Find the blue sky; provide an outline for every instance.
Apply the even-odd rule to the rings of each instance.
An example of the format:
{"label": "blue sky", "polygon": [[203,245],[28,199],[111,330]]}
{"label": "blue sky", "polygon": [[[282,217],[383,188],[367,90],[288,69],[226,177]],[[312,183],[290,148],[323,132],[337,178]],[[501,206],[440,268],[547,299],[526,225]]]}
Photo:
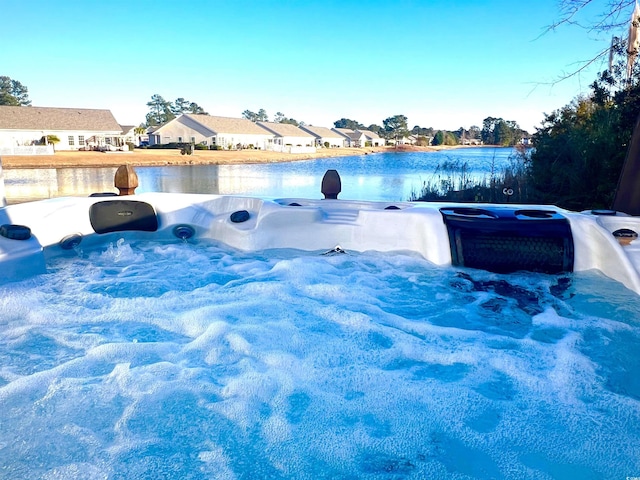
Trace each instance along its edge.
{"label": "blue sky", "polygon": [[[560,15],[556,0],[403,1],[303,0],[179,0],[0,0],[0,75],[6,75],[28,87],[33,106],[43,106],[110,109],[121,124],[140,124],[149,110],[146,104],[155,93],[170,101],[180,97],[197,103],[212,115],[241,117],[241,111],[265,109],[271,118],[277,111],[304,123],[331,127],[338,118],[351,118],[369,126],[399,113],[408,117],[409,129],[415,125],[453,130],[478,124],[488,116],[513,120],[531,133],[547,114],[585,92],[603,66],[601,62],[580,75],[554,85],[549,85],[608,46],[611,38],[568,27],[540,36]],[[607,0],[594,0],[593,13],[605,12]]]}

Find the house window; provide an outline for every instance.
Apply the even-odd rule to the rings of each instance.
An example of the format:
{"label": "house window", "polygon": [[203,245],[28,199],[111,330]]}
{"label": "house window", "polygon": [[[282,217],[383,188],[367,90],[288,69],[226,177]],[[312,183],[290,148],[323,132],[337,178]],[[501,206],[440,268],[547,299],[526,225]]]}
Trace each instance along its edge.
{"label": "house window", "polygon": [[79,146],[84,146],[85,144],[84,136],[83,135],[79,135],[78,138],[78,142]]}
{"label": "house window", "polygon": [[68,136],[68,142],[69,146],[74,146],[74,136]]}
{"label": "house window", "polygon": [[195,137],[191,137],[191,143],[194,144],[196,143]]}
{"label": "house window", "polygon": [[183,141],[183,137],[179,136],[178,139],[178,143],[182,143]]}

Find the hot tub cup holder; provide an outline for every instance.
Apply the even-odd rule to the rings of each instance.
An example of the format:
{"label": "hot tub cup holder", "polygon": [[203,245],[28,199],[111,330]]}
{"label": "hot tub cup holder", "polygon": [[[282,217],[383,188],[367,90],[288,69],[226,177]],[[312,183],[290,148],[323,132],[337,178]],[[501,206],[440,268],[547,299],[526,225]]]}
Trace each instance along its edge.
{"label": "hot tub cup holder", "polygon": [[541,219],[553,218],[557,213],[556,211],[550,210],[527,209],[525,210],[519,210],[515,212],[515,216],[521,216],[530,218]]}
{"label": "hot tub cup holder", "polygon": [[485,218],[498,218],[497,214],[489,210],[480,208],[470,207],[453,207],[449,208],[442,208],[441,211],[444,215],[449,215],[462,217]]}
{"label": "hot tub cup holder", "polygon": [[621,228],[611,233],[618,241],[621,246],[626,246],[630,244],[630,243],[638,238],[638,233],[633,230],[626,228]]}

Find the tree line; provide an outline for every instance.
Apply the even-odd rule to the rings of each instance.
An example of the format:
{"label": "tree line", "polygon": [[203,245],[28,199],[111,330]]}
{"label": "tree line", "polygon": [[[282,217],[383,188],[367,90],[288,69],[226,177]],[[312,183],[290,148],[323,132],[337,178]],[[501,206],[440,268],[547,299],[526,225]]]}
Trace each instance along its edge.
{"label": "tree line", "polygon": [[557,204],[566,208],[581,210],[591,208],[607,208],[611,207],[634,126],[640,114],[640,74],[637,65],[629,82],[626,77],[626,61],[620,60],[612,69],[601,72],[593,83],[589,94],[575,98],[571,103],[546,115],[541,126],[533,136],[535,147],[528,160],[530,181],[533,188],[532,199],[541,202]]}
{"label": "tree line", "polygon": [[[426,128],[416,125],[410,130],[408,126],[408,118],[404,115],[394,115],[383,120],[381,125],[375,124],[365,125],[353,119],[342,118],[334,122],[334,127],[356,130],[366,130],[371,131],[388,140],[393,140],[397,141],[410,135],[416,136],[416,143],[421,146],[434,145],[455,145],[473,143],[481,143],[493,145],[510,146],[518,144],[522,138],[529,136],[528,132],[521,129],[515,121],[505,120],[501,118],[487,117],[483,122],[483,129],[472,125],[468,130],[462,127],[455,131],[437,130],[430,127]],[[153,95],[151,101],[146,104],[151,108],[147,118],[146,126],[155,126],[164,124],[182,113],[208,114],[198,104],[179,98],[173,103],[167,102],[159,95]],[[283,112],[278,112],[271,118],[263,107],[256,112],[246,108],[240,116],[253,122],[268,122],[288,124],[299,126],[307,125],[307,123],[288,117]]]}
{"label": "tree line", "polygon": [[146,127],[151,127],[163,125],[180,115],[185,113],[198,114],[208,114],[205,110],[196,103],[185,99],[181,97],[172,102],[166,101],[160,94],[154,94],[146,105],[150,108],[146,116]]}
{"label": "tree line", "polygon": [[[386,139],[398,140],[411,135],[416,137],[418,145],[455,145],[472,140],[481,140],[485,143],[504,145],[513,145],[518,141],[522,132],[515,122],[489,117],[484,120],[482,131],[476,125],[467,129],[461,128],[453,132],[415,126],[409,131],[407,117],[403,115],[394,115],[383,120],[382,125],[372,124],[367,126],[355,120],[342,118],[334,122],[334,127],[371,131]],[[165,100],[161,94],[154,94],[146,104],[149,110],[141,127],[155,127],[163,125],[182,114],[209,114],[198,103],[179,97],[172,102]],[[31,102],[28,97],[28,89],[18,81],[5,76],[0,76],[0,105],[19,106],[30,106]],[[242,117],[254,122],[268,122],[270,118],[265,109],[261,108],[256,112],[247,109],[240,113]],[[277,112],[270,121],[277,123],[291,124],[297,126],[305,125],[306,123],[287,116],[281,112]]]}

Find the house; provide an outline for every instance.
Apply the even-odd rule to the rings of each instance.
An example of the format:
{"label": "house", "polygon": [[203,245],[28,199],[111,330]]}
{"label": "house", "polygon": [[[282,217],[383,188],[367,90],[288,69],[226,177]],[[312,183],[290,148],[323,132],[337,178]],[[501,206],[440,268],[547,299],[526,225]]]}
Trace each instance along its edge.
{"label": "house", "polygon": [[417,137],[413,135],[410,134],[410,135],[399,138],[390,138],[388,141],[389,145],[396,145],[394,146],[403,145],[415,145],[417,142]]}
{"label": "house", "polygon": [[385,146],[385,140],[376,133],[372,131],[368,130],[356,130],[362,133],[365,137],[365,142],[364,146],[370,146],[374,147]]}
{"label": "house", "polygon": [[344,128],[333,128],[332,131],[336,132],[346,138],[346,143],[348,147],[357,148],[364,147],[367,140],[365,136],[361,131]]}
{"label": "house", "polygon": [[267,122],[257,122],[257,125],[273,135],[273,141],[268,145],[267,149],[280,152],[294,153],[315,152],[315,136],[292,124]]}
{"label": "house", "polygon": [[183,114],[178,117],[157,128],[149,133],[149,145],[155,145],[173,143],[187,143],[202,144],[213,148],[236,149],[247,148],[266,149],[269,144],[273,142],[274,135],[250,120],[242,118],[223,117],[200,114]]}
{"label": "house", "polygon": [[138,136],[135,132],[136,126],[126,125],[120,125],[122,132],[122,138],[125,143],[132,143],[137,146],[139,145],[139,141]]}
{"label": "house", "polygon": [[337,133],[329,128],[306,125],[299,127],[304,131],[314,136],[315,138],[315,145],[319,147],[324,147],[328,145],[329,148],[336,148],[343,147],[347,144],[344,135]]}
{"label": "house", "polygon": [[531,136],[526,135],[522,137],[519,142],[522,145],[527,146],[529,147],[533,145]]}
{"label": "house", "polygon": [[41,144],[42,137],[56,136],[60,141],[55,145],[56,150],[79,150],[91,145],[122,144],[122,129],[109,110],[68,108],[8,106],[0,106],[0,147],[10,147],[36,145]]}

